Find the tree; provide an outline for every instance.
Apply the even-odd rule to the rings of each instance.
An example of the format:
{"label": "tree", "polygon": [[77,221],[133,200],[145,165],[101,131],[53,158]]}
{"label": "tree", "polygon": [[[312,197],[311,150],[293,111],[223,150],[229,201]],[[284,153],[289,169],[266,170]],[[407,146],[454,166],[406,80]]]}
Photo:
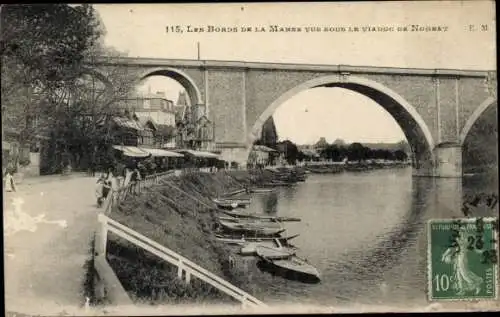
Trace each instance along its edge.
{"label": "tree", "polygon": [[[2,12],[2,106],[7,118],[6,125],[12,127],[21,127],[20,142],[30,142],[36,134],[43,134],[49,136],[51,140],[50,150],[53,155],[56,172],[62,160],[66,157],[88,155],[93,156],[97,150],[96,146],[109,138],[107,127],[112,115],[116,112],[116,106],[118,101],[128,96],[134,85],[133,76],[126,67],[107,67],[101,75],[93,69],[96,62],[121,56],[118,52],[105,48],[102,43],[102,36],[105,31],[94,9],[90,5],[72,6],[61,4],[44,4],[42,5],[8,5]],[[38,124],[30,124],[34,117]]]}
{"label": "tree", "polygon": [[319,149],[323,149],[327,147],[328,147],[329,144],[328,143],[324,137],[321,137],[319,141],[314,145],[314,148]]}
{"label": "tree", "polygon": [[404,151],[400,150],[396,150],[394,153],[394,158],[399,161],[403,161],[407,160],[408,156]]}
{"label": "tree", "polygon": [[346,144],[344,140],[342,139],[336,139],[333,143],[333,144],[338,146],[340,147],[344,147]]}
{"label": "tree", "polygon": [[278,135],[276,129],[273,117],[272,116],[267,119],[263,125],[261,133],[261,140],[262,144],[271,148],[274,148],[276,144],[278,139]]}
{"label": "tree", "polygon": [[368,148],[365,147],[361,144],[356,142],[349,145],[349,146],[347,150],[348,152],[348,159],[351,161],[360,161],[366,159],[367,155]]}
{"label": "tree", "polygon": [[[1,101],[4,113],[8,119],[5,123],[8,127],[20,129],[21,142],[31,140],[34,134],[38,133],[35,127],[29,124],[30,118],[51,114],[64,99],[64,95],[60,93],[67,85],[71,85],[82,73],[82,67],[87,50],[95,46],[103,31],[92,7],[88,5],[73,7],[63,4],[39,4],[34,5],[8,5],[3,7],[1,13],[2,27],[1,31],[2,81]],[[56,103],[48,103],[49,100]],[[13,121],[16,125],[12,126]]]}

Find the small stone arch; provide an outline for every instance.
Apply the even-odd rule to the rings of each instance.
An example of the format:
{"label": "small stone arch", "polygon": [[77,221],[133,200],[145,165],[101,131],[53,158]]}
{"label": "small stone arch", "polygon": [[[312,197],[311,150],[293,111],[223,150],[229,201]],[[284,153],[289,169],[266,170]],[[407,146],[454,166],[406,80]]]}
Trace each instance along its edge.
{"label": "small stone arch", "polygon": [[259,136],[264,123],[275,111],[280,106],[286,101],[297,94],[308,89],[319,87],[336,87],[343,88],[357,92],[370,98],[381,105],[384,109],[388,111],[398,123],[409,140],[418,141],[420,152],[425,152],[425,161],[429,162],[433,162],[434,157],[433,150],[435,146],[432,135],[426,123],[413,106],[407,102],[404,98],[394,91],[379,83],[365,78],[354,76],[347,76],[331,75],[312,79],[296,86],[283,94],[277,99],[262,113],[253,126],[247,140],[247,158],[251,149],[251,145]]}
{"label": "small stone arch", "polygon": [[162,68],[149,69],[143,72],[138,78],[138,82],[140,82],[151,76],[162,76],[166,77],[171,78],[179,82],[186,90],[190,99],[191,105],[197,105],[202,103],[202,96],[200,91],[195,82],[189,75],[182,71],[177,69],[165,67],[160,67]]}
{"label": "small stone arch", "polygon": [[489,97],[484,101],[480,104],[480,105],[472,114],[468,119],[463,128],[460,134],[460,139],[459,137],[460,144],[462,147],[464,143],[467,136],[472,128],[474,124],[488,108],[498,101],[497,100],[497,99],[493,97]]}

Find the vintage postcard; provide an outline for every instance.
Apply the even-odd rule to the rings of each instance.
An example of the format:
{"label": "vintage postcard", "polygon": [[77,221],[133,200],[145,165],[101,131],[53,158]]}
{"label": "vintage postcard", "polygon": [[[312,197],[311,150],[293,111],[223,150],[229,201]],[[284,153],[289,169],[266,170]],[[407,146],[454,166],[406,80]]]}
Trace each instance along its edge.
{"label": "vintage postcard", "polygon": [[457,1],[347,2],[326,3],[138,4],[81,4],[1,5],[1,87],[5,306],[7,316],[60,315],[132,315],[257,314],[364,312],[471,311],[498,310],[498,167],[496,26],[495,1]]}

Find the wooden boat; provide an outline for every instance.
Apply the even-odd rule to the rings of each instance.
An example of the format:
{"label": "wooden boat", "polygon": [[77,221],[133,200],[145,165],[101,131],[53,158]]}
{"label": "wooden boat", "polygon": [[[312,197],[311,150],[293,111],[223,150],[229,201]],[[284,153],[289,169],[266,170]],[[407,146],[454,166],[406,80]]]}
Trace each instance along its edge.
{"label": "wooden boat", "polygon": [[255,242],[272,241],[276,239],[283,245],[288,245],[290,240],[291,240],[299,236],[299,234],[291,235],[293,236],[277,237],[276,238],[270,237],[254,237],[248,236],[250,237],[240,236],[239,237],[224,235],[216,234],[216,240],[222,242],[230,244],[244,245],[250,242]]}
{"label": "wooden boat", "polygon": [[267,216],[268,215],[258,215],[243,211],[225,210],[221,211],[225,214],[234,218],[247,218],[258,219],[264,221],[285,222],[296,222],[301,221],[301,218],[291,217]]}
{"label": "wooden boat", "polygon": [[270,240],[267,240],[252,242],[245,243],[240,250],[240,255],[252,255],[263,256],[274,259],[285,258],[289,257],[295,254],[297,248],[288,244],[285,240],[285,243],[281,243],[279,239],[274,239]]}
{"label": "wooden boat", "polygon": [[215,198],[211,200],[220,208],[225,209],[230,209],[228,210],[234,209],[240,207],[246,207],[251,203],[251,199],[225,199]]}
{"label": "wooden boat", "polygon": [[250,205],[251,201],[250,199],[242,198],[214,198],[213,201],[217,204],[237,204],[238,208],[240,206]]}
{"label": "wooden boat", "polygon": [[268,222],[264,223],[260,222],[250,223],[246,223],[232,222],[223,220],[219,220],[220,225],[226,230],[231,231],[252,233],[256,235],[260,235],[269,236],[278,234],[286,230],[278,223]]}
{"label": "wooden boat", "polygon": [[260,256],[261,260],[257,265],[262,269],[277,275],[287,278],[309,283],[316,283],[320,281],[320,275],[319,271],[305,260],[298,257],[292,254],[290,257],[282,259],[275,259],[268,257]]}
{"label": "wooden boat", "polygon": [[262,257],[268,259],[276,260],[283,259],[287,259],[295,255],[295,250],[290,248],[281,247],[277,247],[262,245],[257,245],[255,248],[255,252],[257,256]]}
{"label": "wooden boat", "polygon": [[291,186],[295,185],[295,183],[289,182],[278,182],[276,181],[274,182],[263,183],[262,186],[267,187],[287,186]]}
{"label": "wooden boat", "polygon": [[233,196],[244,192],[247,190],[244,188],[242,189],[240,189],[224,194],[225,197]]}
{"label": "wooden boat", "polygon": [[269,188],[255,188],[251,189],[251,192],[254,193],[264,193],[273,192],[273,189]]}
{"label": "wooden boat", "polygon": [[222,209],[230,209],[228,210],[234,209],[238,207],[238,204],[234,202],[222,201],[217,199],[213,199],[213,201],[217,206],[218,207]]}

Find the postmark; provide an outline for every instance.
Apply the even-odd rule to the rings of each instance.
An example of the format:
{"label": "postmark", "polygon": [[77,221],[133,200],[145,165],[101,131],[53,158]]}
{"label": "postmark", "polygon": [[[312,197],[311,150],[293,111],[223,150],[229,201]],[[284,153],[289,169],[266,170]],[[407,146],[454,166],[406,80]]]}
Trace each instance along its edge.
{"label": "postmark", "polygon": [[497,207],[498,203],[498,196],[494,193],[480,193],[473,195],[467,195],[464,199],[462,206],[462,210],[463,214],[467,217],[476,217],[483,214],[488,213],[494,212]]}
{"label": "postmark", "polygon": [[464,218],[460,219],[433,219],[428,222],[428,300],[435,301],[445,300],[450,301],[458,300],[496,300],[498,295],[497,282],[497,218]]}

